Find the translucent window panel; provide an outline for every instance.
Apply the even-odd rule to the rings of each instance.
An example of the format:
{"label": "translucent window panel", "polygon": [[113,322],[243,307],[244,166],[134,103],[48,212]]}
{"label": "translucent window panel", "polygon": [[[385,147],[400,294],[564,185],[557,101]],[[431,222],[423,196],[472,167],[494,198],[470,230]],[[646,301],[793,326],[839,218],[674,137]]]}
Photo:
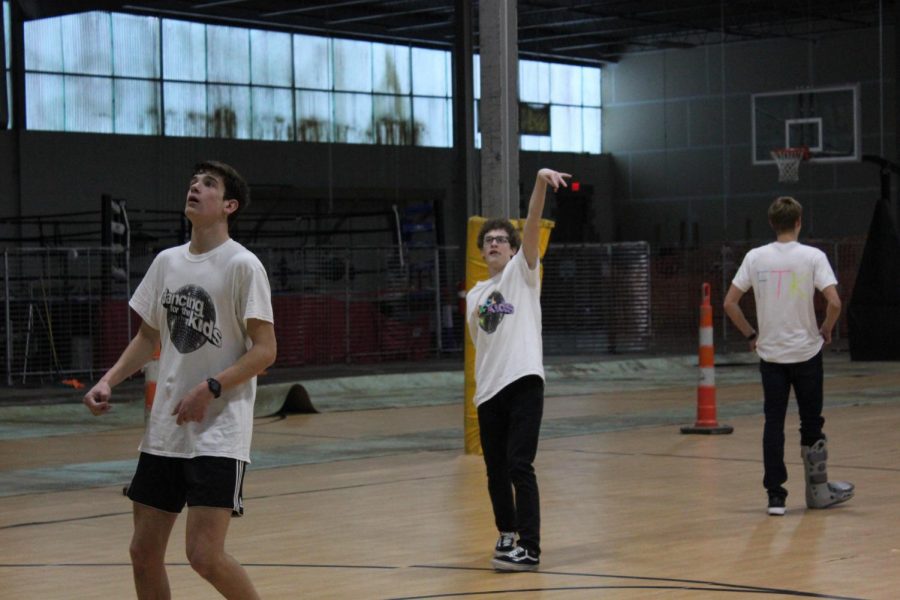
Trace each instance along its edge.
{"label": "translucent window panel", "polygon": [[520,146],[521,150],[530,151],[551,151],[551,140],[550,136],[524,135],[520,135]]}
{"label": "translucent window panel", "polygon": [[475,129],[474,136],[474,144],[475,148],[481,148],[481,139],[479,115],[479,102],[477,99],[474,103],[475,105],[473,110],[474,128]]}
{"label": "translucent window panel", "polygon": [[267,88],[251,88],[252,111],[251,130],[253,140],[274,140],[289,141],[294,139],[293,132],[293,120],[292,91],[287,89]]}
{"label": "translucent window panel", "polygon": [[597,107],[601,106],[601,69],[589,67],[582,67],[583,95],[583,105]]}
{"label": "translucent window panel", "polygon": [[334,141],[341,143],[348,143],[369,144],[373,143],[372,127],[373,107],[371,95],[363,94],[335,93],[333,98],[334,104]]}
{"label": "translucent window panel", "polygon": [[293,35],[294,86],[298,88],[332,90],[332,71],[331,39],[323,37],[302,35]]}
{"label": "translucent window panel", "polygon": [[534,61],[519,61],[519,99],[524,102],[546,104],[550,103],[550,67],[549,63]]}
{"label": "translucent window panel", "polygon": [[73,76],[66,76],[64,83],[65,111],[65,131],[92,132],[113,133],[113,116],[112,79],[108,78]]}
{"label": "translucent window panel", "polygon": [[452,147],[452,127],[450,101],[442,98],[413,97],[413,104],[414,126],[417,130],[416,144],[420,146],[441,147]]}
{"label": "translucent window panel", "polygon": [[9,2],[4,1],[2,7],[4,18],[4,31],[5,53],[5,69],[11,69],[11,25],[10,27],[11,19]]}
{"label": "translucent window panel", "polygon": [[452,98],[447,100],[445,104],[447,117],[447,132],[446,147],[453,147],[453,109]]}
{"label": "translucent window panel", "polygon": [[373,91],[395,94],[409,94],[411,90],[410,79],[410,49],[404,46],[390,45],[376,43],[372,45],[373,59]]}
{"label": "translucent window panel", "polygon": [[208,50],[207,57],[208,81],[227,83],[242,83],[246,84],[250,82],[250,46],[248,29],[209,25],[207,29],[207,44]]}
{"label": "translucent window panel", "polygon": [[296,101],[296,137],[297,141],[318,142],[328,142],[332,140],[332,119],[331,92],[297,91],[295,95]]}
{"label": "translucent window panel", "polygon": [[594,154],[599,154],[602,152],[601,139],[601,109],[597,108],[584,108],[582,113],[583,123],[583,152]]}
{"label": "translucent window panel", "polygon": [[60,131],[65,130],[64,90],[64,81],[62,75],[50,75],[31,73],[26,73],[25,81],[26,111],[26,129]]}
{"label": "translucent window panel", "polygon": [[129,79],[115,79],[114,84],[114,104],[115,110],[114,129],[115,133],[128,134],[155,135],[160,134],[160,113],[159,82]]}
{"label": "translucent window panel", "polygon": [[556,104],[561,104],[580,105],[582,102],[582,90],[581,67],[569,65],[550,63],[550,85],[551,103]]}
{"label": "translucent window panel", "polygon": [[206,88],[205,84],[165,82],[163,88],[165,128],[164,135],[177,136],[207,137],[207,107]]}
{"label": "translucent window panel", "polygon": [[411,110],[411,98],[403,96],[390,96],[374,95],[373,99],[374,127],[374,140],[376,144],[395,145],[414,145],[414,132],[412,128]]}
{"label": "translucent window panel", "polygon": [[292,83],[292,59],[291,34],[259,30],[250,30],[251,81],[255,84],[290,87]]}
{"label": "translucent window panel", "polygon": [[473,96],[476,100],[480,99],[480,94],[481,90],[480,86],[481,82],[480,73],[480,55],[476,53],[473,57]]}
{"label": "translucent window panel", "polygon": [[155,18],[118,14],[113,13],[112,20],[113,74],[128,77],[157,78],[160,76],[159,53],[159,20]]}
{"label": "translucent window panel", "polygon": [[344,91],[372,92],[372,44],[368,42],[342,39],[333,39],[334,67],[334,89]]}
{"label": "translucent window panel", "polygon": [[242,86],[209,85],[207,89],[207,113],[209,121],[208,131],[210,137],[242,139],[251,139],[251,121],[250,88]]}
{"label": "translucent window panel", "polygon": [[574,152],[579,153],[583,151],[582,140],[582,107],[558,106],[551,105],[551,151],[558,152]]}
{"label": "translucent window panel", "polygon": [[4,1],[1,8],[3,12],[4,35],[3,36],[5,47],[5,68],[7,72],[3,74],[3,83],[6,87],[7,111],[8,118],[6,123],[0,124],[4,126],[8,129],[11,129],[12,123],[12,81],[10,72],[11,66],[10,22],[10,14],[9,3]]}
{"label": "translucent window panel", "polygon": [[449,52],[422,48],[412,48],[412,66],[413,94],[448,97],[450,88],[449,81],[450,72],[449,65]]}
{"label": "translucent window panel", "polygon": [[87,13],[68,15],[62,18],[63,60],[66,73],[72,73],[102,75],[112,75],[112,44],[109,13],[91,12]]}
{"label": "translucent window panel", "polygon": [[200,81],[206,81],[206,26],[202,24],[170,20],[162,20],[163,67],[163,78],[169,80]]}
{"label": "translucent window panel", "polygon": [[28,21],[24,23],[25,69],[31,71],[40,71],[63,72],[64,68],[63,59],[62,33],[61,18],[50,18],[38,20]]}

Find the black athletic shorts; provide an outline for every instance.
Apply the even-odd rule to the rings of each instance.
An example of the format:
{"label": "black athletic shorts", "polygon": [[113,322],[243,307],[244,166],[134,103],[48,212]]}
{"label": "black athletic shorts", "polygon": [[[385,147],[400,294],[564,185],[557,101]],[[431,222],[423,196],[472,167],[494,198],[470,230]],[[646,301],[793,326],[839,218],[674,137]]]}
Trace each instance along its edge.
{"label": "black athletic shorts", "polygon": [[173,513],[180,513],[185,504],[193,506],[230,508],[235,516],[243,515],[242,488],[245,462],[232,458],[209,456],[186,458],[159,456],[141,452],[136,472],[126,495],[135,502]]}

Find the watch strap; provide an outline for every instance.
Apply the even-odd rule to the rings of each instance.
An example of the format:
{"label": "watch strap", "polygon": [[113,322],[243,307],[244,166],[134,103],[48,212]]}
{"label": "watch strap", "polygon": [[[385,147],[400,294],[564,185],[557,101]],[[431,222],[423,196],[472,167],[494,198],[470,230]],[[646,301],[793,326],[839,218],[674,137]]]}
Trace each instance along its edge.
{"label": "watch strap", "polygon": [[221,385],[219,381],[211,377],[207,379],[207,385],[209,389],[215,398],[219,398],[221,395]]}

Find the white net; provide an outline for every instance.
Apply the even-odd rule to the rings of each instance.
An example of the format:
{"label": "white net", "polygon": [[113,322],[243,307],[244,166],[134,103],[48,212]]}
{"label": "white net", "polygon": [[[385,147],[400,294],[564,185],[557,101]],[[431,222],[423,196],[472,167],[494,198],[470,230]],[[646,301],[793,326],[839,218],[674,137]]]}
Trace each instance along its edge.
{"label": "white net", "polygon": [[807,157],[807,152],[805,148],[783,148],[770,151],[770,154],[775,161],[779,171],[779,182],[795,182],[799,181],[799,164]]}

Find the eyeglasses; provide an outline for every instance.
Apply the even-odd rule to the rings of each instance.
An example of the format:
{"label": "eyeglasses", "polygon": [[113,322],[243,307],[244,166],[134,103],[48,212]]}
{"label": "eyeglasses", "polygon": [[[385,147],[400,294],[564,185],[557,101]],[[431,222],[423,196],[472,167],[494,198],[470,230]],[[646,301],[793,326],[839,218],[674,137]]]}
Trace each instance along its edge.
{"label": "eyeglasses", "polygon": [[494,242],[498,244],[504,244],[509,242],[509,236],[485,236],[484,239],[485,244],[489,245]]}

